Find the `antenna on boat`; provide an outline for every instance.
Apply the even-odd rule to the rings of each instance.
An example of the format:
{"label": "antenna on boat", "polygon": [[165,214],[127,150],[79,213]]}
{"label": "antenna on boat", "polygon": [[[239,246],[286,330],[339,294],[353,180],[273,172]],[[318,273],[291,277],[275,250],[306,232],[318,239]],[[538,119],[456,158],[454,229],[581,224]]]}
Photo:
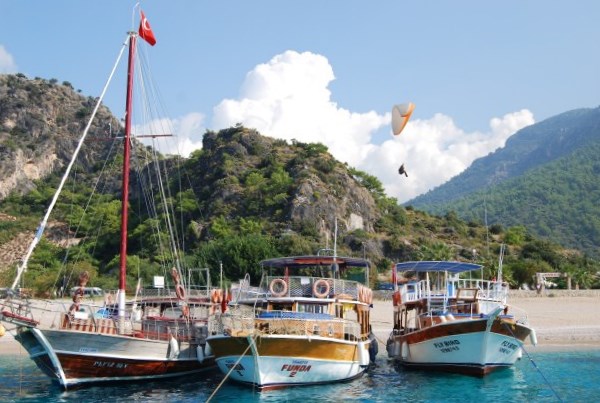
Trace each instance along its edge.
{"label": "antenna on boat", "polygon": [[334,245],[333,252],[334,262],[337,255],[337,217],[335,217],[334,224]]}
{"label": "antenna on boat", "polygon": [[333,271],[333,277],[336,278],[336,273],[338,277],[338,279],[340,274],[339,272],[339,268],[336,260],[337,254],[337,229],[338,231],[337,222],[337,217],[335,217],[334,222],[334,238],[333,259],[333,263],[332,267]]}
{"label": "antenna on boat", "polygon": [[500,247],[499,262],[498,272],[497,277],[497,281],[500,283],[502,283],[502,275],[503,267],[502,269],[503,260],[503,256],[505,252],[505,247],[506,247],[504,243],[502,243]]}

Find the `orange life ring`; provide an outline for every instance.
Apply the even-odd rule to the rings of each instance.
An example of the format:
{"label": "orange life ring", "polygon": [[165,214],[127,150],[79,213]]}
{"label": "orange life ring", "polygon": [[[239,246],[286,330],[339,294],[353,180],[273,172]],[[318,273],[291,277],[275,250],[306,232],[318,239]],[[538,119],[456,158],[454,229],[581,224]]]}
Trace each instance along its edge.
{"label": "orange life ring", "polygon": [[190,313],[189,306],[187,305],[183,305],[181,308],[182,313],[183,317],[188,318],[189,318]]}
{"label": "orange life ring", "polygon": [[211,291],[211,301],[214,303],[220,303],[222,299],[221,293],[222,291],[218,289],[215,289]]}
{"label": "orange life ring", "polygon": [[[271,295],[275,297],[282,297],[286,295],[288,290],[288,285],[286,281],[284,279],[280,278],[276,278],[271,281],[269,288]],[[279,289],[279,291],[276,290]]]}
{"label": "orange life ring", "polygon": [[[328,281],[324,279],[320,279],[316,281],[315,281],[312,288],[313,294],[316,298],[323,298],[327,296],[329,294],[330,290],[330,286]],[[319,290],[321,286],[325,286],[324,290],[325,291],[319,292]]]}
{"label": "orange life ring", "polygon": [[181,300],[185,299],[186,294],[185,289],[181,284],[177,284],[175,290],[177,297]]}

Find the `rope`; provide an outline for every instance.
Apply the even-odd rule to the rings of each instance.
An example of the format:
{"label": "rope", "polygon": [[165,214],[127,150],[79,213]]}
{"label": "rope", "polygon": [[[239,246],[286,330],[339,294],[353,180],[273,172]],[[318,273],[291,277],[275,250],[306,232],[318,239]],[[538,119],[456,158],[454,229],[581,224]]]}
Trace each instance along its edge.
{"label": "rope", "polygon": [[[549,388],[555,396],[559,402],[564,402],[561,398],[552,386],[552,385],[545,376],[535,362],[524,346],[521,346],[522,351],[524,351],[529,360],[533,366],[540,375]],[[510,327],[505,321],[504,324],[508,331],[511,333],[512,337],[518,340]]]}
{"label": "rope", "polygon": [[[248,346],[245,350],[240,356],[233,366],[232,366],[228,372],[213,392],[206,401],[208,403],[214,396],[217,393],[224,383],[229,377],[231,373],[237,366],[241,360],[246,354],[251,347],[251,343],[250,342]],[[256,335],[252,338],[252,342],[255,342],[257,335]]]}

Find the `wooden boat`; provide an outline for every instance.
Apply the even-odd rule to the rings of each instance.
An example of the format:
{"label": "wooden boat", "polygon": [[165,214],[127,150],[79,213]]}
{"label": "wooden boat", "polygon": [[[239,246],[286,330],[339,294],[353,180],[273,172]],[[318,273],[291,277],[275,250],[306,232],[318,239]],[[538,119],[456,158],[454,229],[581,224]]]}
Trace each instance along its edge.
{"label": "wooden boat", "polygon": [[372,290],[360,282],[345,278],[351,269],[359,268],[368,272],[369,262],[364,259],[318,255],[276,258],[262,261],[263,274],[259,287],[251,287],[247,278],[233,293],[233,298],[226,313],[211,318],[208,341],[221,371],[233,380],[262,389],[329,383],[349,380],[362,376],[376,353],[377,345],[370,331],[370,309],[372,301]]}
{"label": "wooden boat", "polygon": [[[473,279],[471,275],[481,269],[480,265],[469,263],[445,261],[400,262],[394,267],[393,321],[394,327],[387,342],[388,356],[408,368],[444,371],[483,376],[494,370],[512,366],[522,355],[522,347],[528,337],[536,345],[535,330],[528,325],[526,314],[516,315],[516,310],[507,304],[508,285],[502,281],[500,272],[498,280]],[[401,272],[404,282],[397,284]],[[460,275],[465,273],[469,275],[468,279]]]}
{"label": "wooden boat", "polygon": [[[71,302],[29,299],[19,295],[18,286],[33,250],[41,238],[50,214],[79,152],[106,90],[98,100],[90,121],[81,138],[54,198],[44,217],[21,265],[8,296],[0,301],[0,319],[28,352],[31,358],[43,372],[64,387],[89,383],[154,379],[192,374],[216,369],[214,358],[206,344],[208,318],[221,307],[218,291],[211,289],[210,283],[203,289],[195,289],[191,286],[190,273],[180,262],[172,231],[169,226],[172,264],[170,286],[162,296],[137,295],[134,300],[126,301],[127,224],[128,208],[129,160],[132,147],[132,99],[136,50],[138,32],[129,32],[119,58],[128,47],[129,55],[125,123],[123,142],[123,190],[122,194],[119,290],[112,301],[103,301],[106,305],[96,305],[84,295],[89,278],[85,271],[79,277],[79,285]],[[150,42],[153,36],[142,12],[139,35]]]}

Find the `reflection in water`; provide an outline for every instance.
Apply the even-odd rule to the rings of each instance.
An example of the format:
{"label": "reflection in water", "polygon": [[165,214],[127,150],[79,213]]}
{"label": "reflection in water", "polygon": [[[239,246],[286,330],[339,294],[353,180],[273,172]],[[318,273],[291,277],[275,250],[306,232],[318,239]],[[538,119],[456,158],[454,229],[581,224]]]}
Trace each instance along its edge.
{"label": "reflection in water", "polygon": [[[394,402],[398,401],[421,402],[496,402],[500,400],[523,401],[557,401],[556,394],[564,401],[596,401],[600,393],[600,350],[589,351],[540,353],[531,355],[535,365],[525,357],[512,368],[497,371],[483,378],[444,373],[437,373],[413,370],[409,371],[393,364],[380,354],[375,364],[359,379],[346,383],[290,388],[263,392],[226,381],[212,398],[213,402],[233,401],[240,402],[307,402],[311,401],[328,402]],[[99,401],[185,402],[202,402],[207,400],[223,379],[220,373],[151,382],[124,383],[91,386],[65,391],[42,374],[27,356],[0,356],[0,401],[52,402],[78,401],[93,402]]]}

